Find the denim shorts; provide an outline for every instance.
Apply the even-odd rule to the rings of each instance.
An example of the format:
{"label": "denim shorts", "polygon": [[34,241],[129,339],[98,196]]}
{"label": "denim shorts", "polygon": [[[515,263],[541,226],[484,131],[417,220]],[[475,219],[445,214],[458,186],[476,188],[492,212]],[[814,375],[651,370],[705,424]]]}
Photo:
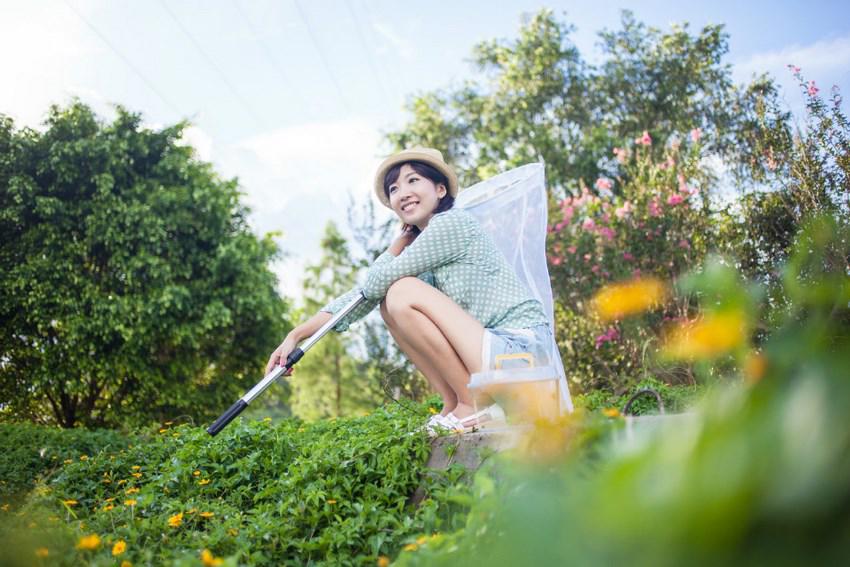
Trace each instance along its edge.
{"label": "denim shorts", "polygon": [[546,366],[551,364],[550,354],[553,342],[552,332],[548,324],[542,324],[531,327],[520,329],[493,329],[485,328],[482,347],[482,372],[490,370],[496,370],[497,366],[502,369]]}

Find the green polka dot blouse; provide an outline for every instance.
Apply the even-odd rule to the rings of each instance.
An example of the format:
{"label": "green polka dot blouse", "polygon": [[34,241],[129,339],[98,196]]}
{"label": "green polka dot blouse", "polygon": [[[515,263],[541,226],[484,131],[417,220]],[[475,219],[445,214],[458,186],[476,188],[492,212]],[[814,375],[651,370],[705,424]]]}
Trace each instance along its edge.
{"label": "green polka dot blouse", "polygon": [[[391,284],[404,277],[415,276],[440,290],[487,328],[501,328],[520,329],[548,322],[542,304],[534,298],[520,281],[492,240],[472,215],[462,209],[453,208],[433,216],[428,225],[411,244],[396,257],[387,251],[377,258],[369,269],[363,290],[367,300],[338,322],[334,329],[340,333],[374,309],[385,296]],[[320,309],[335,314],[352,300],[359,291],[355,288]]]}

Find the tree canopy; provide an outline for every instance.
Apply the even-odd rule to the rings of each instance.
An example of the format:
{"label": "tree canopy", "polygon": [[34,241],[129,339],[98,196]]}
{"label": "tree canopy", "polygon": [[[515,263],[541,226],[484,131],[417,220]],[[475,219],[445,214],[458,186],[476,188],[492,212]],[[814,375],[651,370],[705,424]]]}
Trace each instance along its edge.
{"label": "tree canopy", "polygon": [[66,108],[52,107],[43,130],[16,129],[11,119],[0,116],[0,362],[0,411],[6,414],[71,427],[75,425],[119,425],[183,415],[200,420],[216,415],[256,379],[265,359],[287,327],[287,306],[275,290],[276,279],[267,266],[278,250],[270,237],[258,238],[249,230],[236,179],[222,180],[209,165],[195,158],[192,148],[179,141],[185,122],[157,130],[145,127],[140,116],[119,107],[112,123],[104,123],[85,105],[77,101]]}

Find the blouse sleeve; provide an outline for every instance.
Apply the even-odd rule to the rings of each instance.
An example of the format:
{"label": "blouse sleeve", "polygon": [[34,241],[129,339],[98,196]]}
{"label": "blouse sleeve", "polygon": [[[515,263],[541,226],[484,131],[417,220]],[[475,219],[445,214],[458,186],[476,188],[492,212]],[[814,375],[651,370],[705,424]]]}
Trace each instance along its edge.
{"label": "blouse sleeve", "polygon": [[[468,221],[462,214],[438,214],[433,217],[428,225],[411,244],[396,257],[392,257],[388,262],[376,263],[370,268],[363,290],[368,299],[380,299],[384,297],[390,285],[399,279],[409,276],[418,276],[454,261],[463,256],[468,248],[471,237]],[[434,277],[429,273],[432,283]]]}

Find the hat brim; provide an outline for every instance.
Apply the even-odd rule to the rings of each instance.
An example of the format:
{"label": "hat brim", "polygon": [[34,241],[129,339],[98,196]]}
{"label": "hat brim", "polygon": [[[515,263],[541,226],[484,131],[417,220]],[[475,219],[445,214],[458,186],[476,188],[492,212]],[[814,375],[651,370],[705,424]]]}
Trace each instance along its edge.
{"label": "hat brim", "polygon": [[377,197],[384,206],[391,208],[389,198],[385,195],[383,186],[385,177],[388,171],[397,164],[413,161],[423,162],[430,165],[444,174],[448,180],[448,186],[447,188],[449,196],[456,197],[458,189],[458,181],[456,173],[449,165],[430,154],[413,150],[407,150],[388,157],[381,163],[376,173],[374,183],[374,189]]}

